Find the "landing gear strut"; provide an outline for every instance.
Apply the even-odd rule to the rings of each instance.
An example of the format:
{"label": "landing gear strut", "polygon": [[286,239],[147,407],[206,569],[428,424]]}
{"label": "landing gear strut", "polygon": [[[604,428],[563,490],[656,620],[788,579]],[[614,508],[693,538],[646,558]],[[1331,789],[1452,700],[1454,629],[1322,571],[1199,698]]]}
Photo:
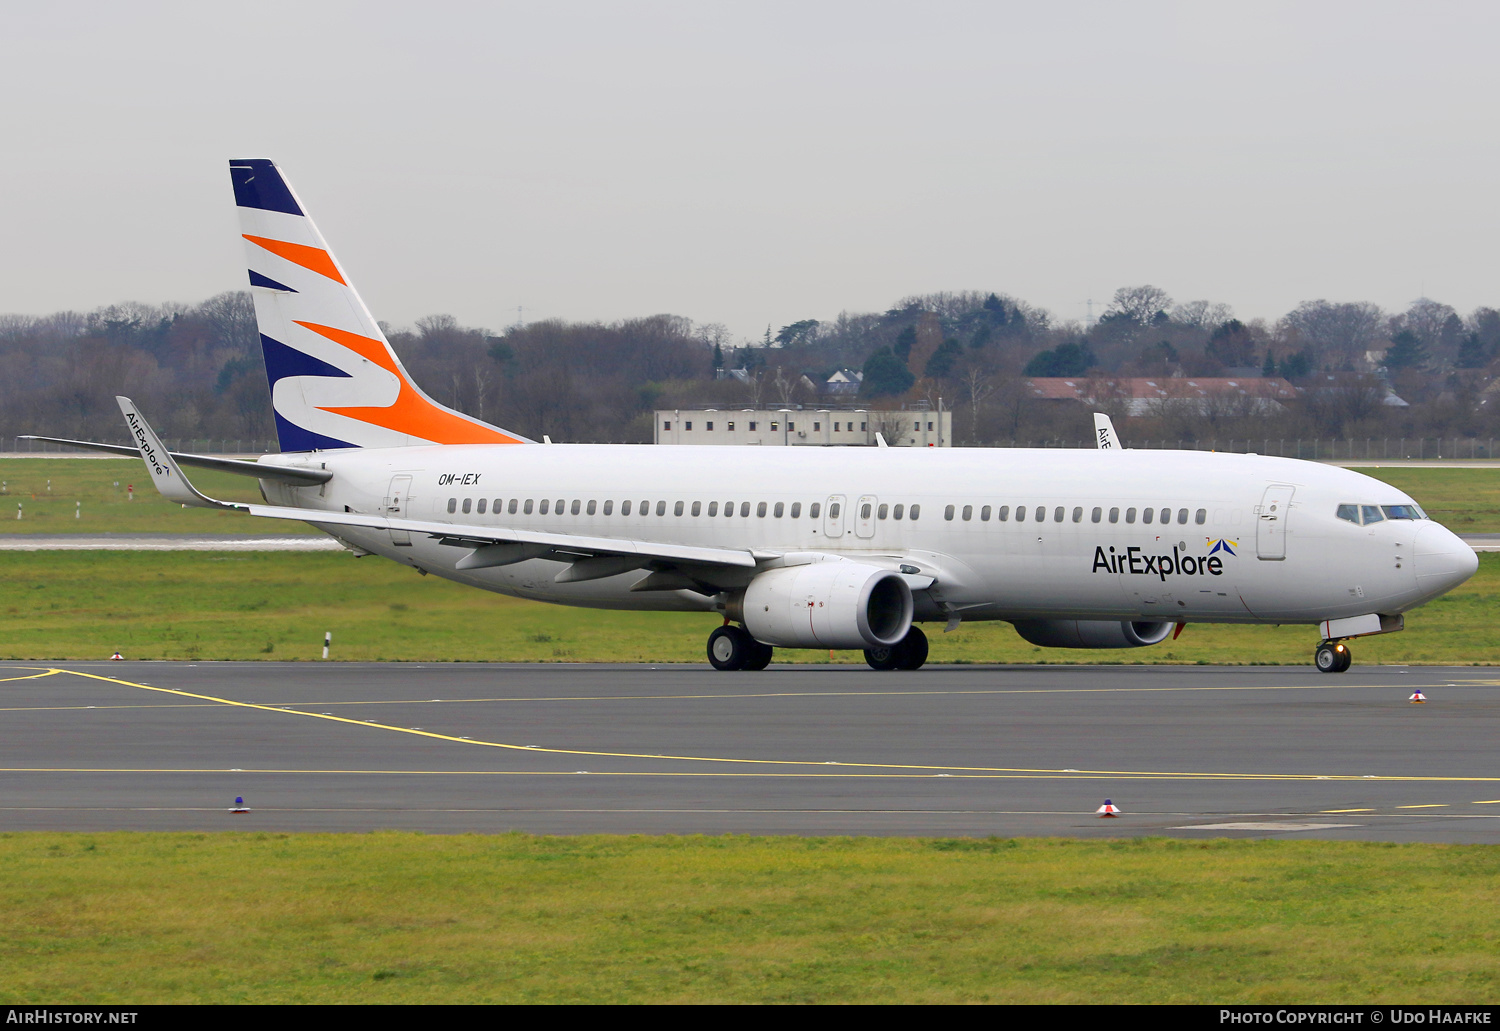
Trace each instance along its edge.
{"label": "landing gear strut", "polygon": [[929,647],[927,637],[917,626],[912,626],[905,637],[893,646],[865,650],[864,653],[867,664],[877,670],[916,670],[924,664],[928,656]]}
{"label": "landing gear strut", "polygon": [[1352,662],[1352,655],[1348,647],[1340,641],[1325,641],[1317,647],[1315,654],[1315,666],[1322,673],[1341,673],[1348,670]]}
{"label": "landing gear strut", "polygon": [[708,639],[707,652],[710,663],[719,671],[757,671],[765,669],[773,655],[773,648],[754,640],[742,627],[726,625],[715,629]]}

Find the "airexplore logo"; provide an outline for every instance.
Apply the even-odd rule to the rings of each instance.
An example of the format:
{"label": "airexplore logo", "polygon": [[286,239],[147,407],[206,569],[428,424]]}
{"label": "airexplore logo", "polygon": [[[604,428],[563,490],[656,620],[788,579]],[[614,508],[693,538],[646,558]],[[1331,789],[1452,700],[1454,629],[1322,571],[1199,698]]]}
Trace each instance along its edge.
{"label": "airexplore logo", "polygon": [[1163,583],[1171,575],[1195,576],[1206,575],[1218,576],[1223,574],[1223,559],[1213,552],[1222,551],[1234,557],[1232,546],[1238,543],[1210,539],[1207,543],[1214,545],[1207,557],[1200,557],[1183,554],[1179,545],[1174,545],[1170,554],[1148,554],[1143,548],[1131,546],[1118,551],[1113,547],[1096,546],[1092,568],[1092,572],[1135,575],[1157,575]]}

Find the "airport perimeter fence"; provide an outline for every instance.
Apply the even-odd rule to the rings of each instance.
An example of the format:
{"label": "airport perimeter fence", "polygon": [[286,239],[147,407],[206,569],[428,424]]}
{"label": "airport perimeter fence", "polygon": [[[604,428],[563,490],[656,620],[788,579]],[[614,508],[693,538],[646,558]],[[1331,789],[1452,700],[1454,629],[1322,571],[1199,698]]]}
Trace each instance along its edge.
{"label": "airport perimeter fence", "polygon": [[[1355,439],[1317,438],[1312,440],[1263,438],[1218,440],[1125,439],[1123,446],[1130,449],[1212,451],[1234,453],[1245,453],[1319,461],[1451,460],[1489,459],[1495,457],[1495,439],[1463,438],[1371,438]],[[1037,441],[998,441],[983,446],[1025,448],[1095,448],[1095,440],[1058,440]]]}
{"label": "airport perimeter fence", "polygon": [[[1490,459],[1495,457],[1495,439],[1462,438],[1264,439],[1235,439],[1223,440],[1126,439],[1124,447],[1150,451],[1167,449],[1247,453],[1321,461],[1350,461]],[[280,451],[275,441],[244,439],[193,439],[171,438],[164,441],[171,451],[207,454],[268,454]],[[978,446],[1001,448],[1095,448],[1094,439],[1011,440],[986,442]],[[12,443],[11,453],[80,453],[76,448],[19,438],[0,438],[0,443]]]}
{"label": "airport perimeter fence", "polygon": [[[279,452],[279,446],[273,440],[237,439],[200,439],[162,438],[169,450],[189,453],[231,455],[248,454],[258,455]],[[43,453],[74,454],[87,453],[68,446],[17,437],[6,440],[0,438],[0,443],[10,442],[13,446],[9,450],[13,453]],[[104,443],[125,444],[131,443],[123,440],[111,440]]]}

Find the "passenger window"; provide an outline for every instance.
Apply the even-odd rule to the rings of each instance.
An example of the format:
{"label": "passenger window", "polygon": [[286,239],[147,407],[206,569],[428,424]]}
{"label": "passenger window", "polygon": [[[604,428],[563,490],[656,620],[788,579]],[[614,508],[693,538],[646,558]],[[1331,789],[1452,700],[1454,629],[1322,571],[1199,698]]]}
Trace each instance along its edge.
{"label": "passenger window", "polygon": [[1016,522],[1023,522],[1026,520],[1027,510],[1024,506],[1016,506]]}
{"label": "passenger window", "polygon": [[499,515],[502,512],[503,500],[498,498],[493,500],[492,509],[493,514]]}
{"label": "passenger window", "polygon": [[861,506],[860,519],[867,520],[871,517],[872,507],[869,503],[865,503]]}
{"label": "passenger window", "polygon": [[1126,510],[1126,524],[1135,524],[1137,511],[1135,508],[1131,507]]}
{"label": "passenger window", "polygon": [[1072,514],[1072,520],[1074,523],[1078,523],[1082,521],[1083,513],[1083,507],[1075,507]]}
{"label": "passenger window", "polygon": [[1178,524],[1186,524],[1188,520],[1188,510],[1184,507],[1183,509],[1179,509],[1177,519]]}
{"label": "passenger window", "polygon": [[508,514],[517,514],[518,499],[511,499],[508,504]]}
{"label": "passenger window", "polygon": [[570,511],[572,515],[579,515],[581,510],[581,502],[576,499],[572,501]]}
{"label": "passenger window", "polygon": [[814,520],[819,518],[821,510],[821,503],[811,503],[809,507],[809,518]]}
{"label": "passenger window", "polygon": [[716,500],[709,503],[707,510],[707,515],[710,517],[717,517],[719,508],[719,504]]}
{"label": "passenger window", "polygon": [[1205,524],[1207,515],[1206,509],[1199,508],[1195,514],[1195,522],[1199,525]]}
{"label": "passenger window", "polygon": [[447,512],[451,514],[455,513],[457,509],[457,498],[450,498],[447,507]]}
{"label": "passenger window", "polygon": [[[1367,525],[1383,520],[1381,509],[1375,506],[1367,506],[1362,506],[1363,522]],[[1389,506],[1386,511],[1389,512]]]}
{"label": "passenger window", "polygon": [[757,504],[756,513],[757,517],[764,518],[767,513],[767,503],[763,501]]}
{"label": "passenger window", "polygon": [[731,517],[734,515],[735,507],[735,503],[731,501],[724,504],[724,517]]}
{"label": "passenger window", "polygon": [[750,513],[750,503],[747,501],[740,504],[740,516],[743,518],[748,518]]}
{"label": "passenger window", "polygon": [[980,514],[980,521],[989,521],[991,516],[991,506],[986,505],[981,507]]}
{"label": "passenger window", "polygon": [[955,506],[951,504],[945,507],[944,516],[945,520],[952,521],[955,516]]}
{"label": "passenger window", "polygon": [[1120,515],[1120,509],[1117,507],[1111,507],[1109,514],[1109,522],[1113,524],[1118,523]]}
{"label": "passenger window", "polygon": [[920,504],[912,504],[909,509],[909,519],[913,521],[918,520],[920,513]]}
{"label": "passenger window", "polygon": [[596,514],[597,506],[597,502],[594,500],[588,500],[586,508],[586,514],[592,516]]}
{"label": "passenger window", "polygon": [[464,498],[462,504],[461,509],[464,514],[468,514],[471,510],[472,503],[472,499],[468,498]]}
{"label": "passenger window", "polygon": [[887,519],[889,515],[889,505],[885,503],[881,503],[878,507],[877,512],[877,518],[881,520]]}
{"label": "passenger window", "polygon": [[[1155,510],[1148,507],[1143,510],[1142,515],[1142,521],[1146,524],[1151,524],[1154,519]],[[1128,514],[1127,516],[1127,521],[1130,521]]]}
{"label": "passenger window", "polygon": [[565,512],[565,499],[558,499],[556,503],[555,511],[557,515],[562,516]]}
{"label": "passenger window", "polygon": [[1006,506],[1000,506],[997,510],[997,517],[998,521],[1008,521],[1010,512],[1010,508],[1007,504]]}
{"label": "passenger window", "polygon": [[838,519],[841,514],[841,503],[830,503],[828,516],[832,519]]}
{"label": "passenger window", "polygon": [[778,502],[774,504],[773,512],[773,516],[778,519],[783,517],[785,508],[784,503]]}
{"label": "passenger window", "polygon": [[478,514],[486,514],[487,499],[480,498],[478,502],[477,509]]}
{"label": "passenger window", "polygon": [[1063,522],[1065,517],[1065,508],[1062,506],[1057,506],[1054,510],[1054,522]]}
{"label": "passenger window", "polygon": [[1102,517],[1102,508],[1097,506],[1092,509],[1091,517],[1091,521],[1096,524],[1100,522]]}
{"label": "passenger window", "polygon": [[684,502],[680,500],[674,504],[674,516],[681,517],[684,513]]}
{"label": "passenger window", "polygon": [[1033,514],[1034,516],[1034,520],[1038,522],[1044,522],[1046,517],[1046,511],[1044,506],[1037,506]]}
{"label": "passenger window", "polygon": [[971,521],[973,514],[973,505],[965,505],[962,510],[962,519],[965,521]]}
{"label": "passenger window", "polygon": [[650,515],[650,504],[649,500],[643,500],[640,504],[639,509],[640,515],[644,517]]}
{"label": "passenger window", "polygon": [[698,501],[693,501],[691,508],[691,514],[693,517],[697,517],[701,514],[702,508],[702,503]]}
{"label": "passenger window", "polygon": [[792,503],[790,510],[790,517],[795,519],[800,517],[801,507],[801,502]]}
{"label": "passenger window", "polygon": [[533,512],[533,499],[526,499],[524,503],[524,514],[529,515]]}
{"label": "passenger window", "polygon": [[895,504],[893,511],[893,518],[896,520],[902,520],[904,513],[904,504]]}
{"label": "passenger window", "polygon": [[539,507],[539,513],[542,515],[546,515],[549,513],[550,503],[549,499],[541,499]]}
{"label": "passenger window", "polygon": [[665,515],[666,507],[666,502],[663,500],[659,500],[656,505],[656,515],[660,517]]}
{"label": "passenger window", "polygon": [[1171,523],[1171,510],[1168,508],[1162,508],[1160,512],[1160,523],[1164,525]]}
{"label": "passenger window", "polygon": [[613,500],[606,500],[603,505],[603,515],[608,516],[612,515],[613,509]]}
{"label": "passenger window", "polygon": [[621,512],[622,516],[630,516],[632,509],[632,501],[627,500],[621,503]]}

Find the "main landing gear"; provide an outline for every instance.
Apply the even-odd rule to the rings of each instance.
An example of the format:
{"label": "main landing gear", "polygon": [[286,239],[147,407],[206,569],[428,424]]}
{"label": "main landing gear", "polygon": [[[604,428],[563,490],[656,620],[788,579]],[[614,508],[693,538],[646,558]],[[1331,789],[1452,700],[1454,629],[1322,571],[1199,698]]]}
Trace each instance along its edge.
{"label": "main landing gear", "polygon": [[733,625],[724,625],[714,630],[708,640],[707,651],[709,660],[715,669],[723,671],[757,671],[765,669],[771,660],[773,653],[773,647],[755,641],[743,628]]}
{"label": "main landing gear", "polygon": [[1324,641],[1317,648],[1315,652],[1315,666],[1322,673],[1341,673],[1346,671],[1350,668],[1352,661],[1352,655],[1348,647],[1341,641]]}
{"label": "main landing gear", "polygon": [[865,650],[864,654],[867,664],[877,670],[916,670],[924,664],[928,656],[929,646],[926,636],[918,627],[912,626],[906,636],[899,642],[892,646]]}

